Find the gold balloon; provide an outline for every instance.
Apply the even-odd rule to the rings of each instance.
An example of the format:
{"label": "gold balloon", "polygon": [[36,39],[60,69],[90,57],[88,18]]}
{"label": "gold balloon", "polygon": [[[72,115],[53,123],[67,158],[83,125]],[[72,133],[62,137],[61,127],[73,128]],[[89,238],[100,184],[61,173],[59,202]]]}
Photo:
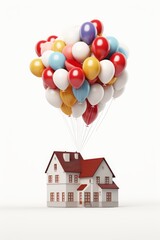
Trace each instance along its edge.
{"label": "gold balloon", "polygon": [[83,63],[83,66],[82,67],[86,77],[87,77],[87,79],[91,80],[95,79],[98,75],[100,71],[100,64],[97,58],[93,57],[88,57],[88,59],[87,57]]}
{"label": "gold balloon", "polygon": [[62,102],[61,108],[62,112],[69,116],[72,114],[72,110],[71,107],[68,106],[63,103]]}
{"label": "gold balloon", "polygon": [[110,82],[106,83],[109,85],[112,85],[116,82],[118,78],[117,77],[113,77]]}
{"label": "gold balloon", "polygon": [[73,94],[72,90],[72,86],[70,85],[69,85],[66,90],[62,91],[64,90],[60,90],[60,96],[64,104],[68,106],[68,107],[72,107],[76,102],[77,100]]}
{"label": "gold balloon", "polygon": [[56,40],[53,42],[52,49],[53,51],[58,52],[62,52],[63,49],[66,45],[64,41],[60,40]]}
{"label": "gold balloon", "polygon": [[38,59],[33,59],[31,63],[30,64],[30,70],[32,73],[33,74],[38,77],[41,77],[43,72],[45,68],[45,66],[43,64],[41,59],[37,58]]}

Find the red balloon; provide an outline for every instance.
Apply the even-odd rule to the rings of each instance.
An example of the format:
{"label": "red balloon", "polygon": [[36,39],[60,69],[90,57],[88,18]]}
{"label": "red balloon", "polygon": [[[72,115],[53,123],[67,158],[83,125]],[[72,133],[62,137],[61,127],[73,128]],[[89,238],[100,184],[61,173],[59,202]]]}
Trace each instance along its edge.
{"label": "red balloon", "polygon": [[88,126],[90,124],[97,118],[98,114],[98,105],[96,105],[92,106],[87,100],[87,106],[86,110],[82,116],[82,117],[84,121],[87,125]]}
{"label": "red balloon", "polygon": [[65,66],[68,71],[70,71],[72,68],[77,67],[82,68],[82,64],[81,64],[75,60],[71,59],[67,59],[65,62]]}
{"label": "red balloon", "polygon": [[54,71],[52,68],[48,67],[43,71],[42,76],[43,82],[45,85],[46,86],[50,87],[52,89],[56,89],[57,88],[53,81],[53,77],[52,79]]}
{"label": "red balloon", "polygon": [[126,66],[127,62],[125,57],[122,53],[118,52],[115,52],[110,58],[109,60],[114,64],[115,68],[115,76],[118,77],[122,72]]}
{"label": "red balloon", "polygon": [[67,59],[74,60],[74,58],[72,54],[72,48],[73,44],[69,44],[67,45],[63,48],[62,52],[66,58]]}
{"label": "red balloon", "polygon": [[87,80],[90,84],[91,85],[92,85],[96,82],[100,81],[98,77],[94,78],[96,79],[91,80],[87,79]]}
{"label": "red balloon", "polygon": [[103,25],[101,21],[97,19],[95,19],[91,21],[95,26],[97,30],[97,33],[98,35],[102,33],[103,31]]}
{"label": "red balloon", "polygon": [[37,43],[35,46],[35,50],[38,56],[40,57],[41,55],[41,44],[45,43],[46,41],[47,40],[42,40],[38,42]]}
{"label": "red balloon", "polygon": [[110,50],[110,46],[108,40],[104,37],[96,37],[92,43],[91,48],[92,51],[95,56],[98,60],[101,60],[105,58],[108,54]]}
{"label": "red balloon", "polygon": [[58,37],[54,35],[52,35],[48,37],[47,40],[47,41],[52,42]]}
{"label": "red balloon", "polygon": [[43,82],[43,87],[46,89],[49,87]]}
{"label": "red balloon", "polygon": [[73,87],[77,89],[81,87],[85,79],[85,75],[82,69],[77,67],[72,68],[69,72],[68,77],[68,79],[69,81],[72,86]]}

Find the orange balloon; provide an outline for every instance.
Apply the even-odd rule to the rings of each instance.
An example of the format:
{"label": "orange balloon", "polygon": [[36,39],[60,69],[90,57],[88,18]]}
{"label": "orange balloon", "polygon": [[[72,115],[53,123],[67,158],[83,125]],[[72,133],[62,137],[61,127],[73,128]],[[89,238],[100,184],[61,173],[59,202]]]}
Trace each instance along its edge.
{"label": "orange balloon", "polygon": [[42,77],[42,74],[45,68],[45,66],[43,64],[41,59],[39,58],[35,59],[34,58],[30,64],[30,70],[32,73],[33,74],[38,77]]}
{"label": "orange balloon", "polygon": [[58,52],[62,52],[63,49],[66,45],[64,41],[60,40],[56,40],[53,42],[52,49],[53,51]]}
{"label": "orange balloon", "polygon": [[100,71],[100,64],[97,58],[93,57],[88,57],[88,59],[87,57],[83,63],[83,66],[82,67],[86,77],[87,77],[87,79],[91,80],[95,79],[98,75]]}
{"label": "orange balloon", "polygon": [[64,104],[68,106],[68,107],[72,107],[76,102],[77,100],[73,94],[72,90],[72,86],[70,85],[69,85],[66,90],[62,91],[64,90],[60,90],[60,96]]}
{"label": "orange balloon", "polygon": [[72,110],[71,107],[68,106],[63,103],[62,102],[61,108],[62,112],[69,116],[72,114]]}
{"label": "orange balloon", "polygon": [[110,80],[111,81],[106,84],[111,85],[112,85],[116,82],[118,78],[117,77],[114,77]]}

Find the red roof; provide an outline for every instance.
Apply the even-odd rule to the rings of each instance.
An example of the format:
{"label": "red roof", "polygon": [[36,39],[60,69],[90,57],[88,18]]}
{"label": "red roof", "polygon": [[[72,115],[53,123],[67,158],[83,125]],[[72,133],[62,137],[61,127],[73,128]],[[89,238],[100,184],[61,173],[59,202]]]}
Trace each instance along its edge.
{"label": "red roof", "polygon": [[[81,155],[81,154],[76,152],[78,155],[78,159],[75,159],[75,152],[68,152],[54,151],[52,155],[48,165],[46,169],[45,173],[47,172],[52,160],[54,155],[56,155],[61,165],[65,172],[67,172],[80,173],[79,178],[92,177],[93,177],[98,168],[102,162],[104,160],[108,167],[111,172],[113,177],[115,177],[115,176],[108,164],[104,158],[100,158],[90,159],[84,160]],[[64,161],[63,154],[65,153],[69,153],[70,155],[70,161],[68,162]]]}
{"label": "red roof", "polygon": [[119,189],[117,185],[113,182],[112,184],[98,184],[101,189]]}
{"label": "red roof", "polygon": [[[75,158],[74,156],[75,152],[66,152],[54,151],[52,155],[48,165],[45,172],[46,173],[48,169],[53,158],[54,154],[56,155],[61,165],[65,172],[71,172],[80,173],[81,171],[80,161],[83,159],[80,153],[78,153],[78,157],[80,158],[76,159]],[[70,161],[68,162],[64,161],[63,154],[64,153],[69,153],[70,155]]]}
{"label": "red roof", "polygon": [[99,166],[102,162],[105,159],[101,158],[96,158],[98,159],[92,159],[81,161],[81,172],[79,177],[81,178],[90,177],[94,176],[94,175],[97,170]]}
{"label": "red roof", "polygon": [[84,190],[87,185],[88,184],[82,184],[77,188],[77,192],[78,191]]}

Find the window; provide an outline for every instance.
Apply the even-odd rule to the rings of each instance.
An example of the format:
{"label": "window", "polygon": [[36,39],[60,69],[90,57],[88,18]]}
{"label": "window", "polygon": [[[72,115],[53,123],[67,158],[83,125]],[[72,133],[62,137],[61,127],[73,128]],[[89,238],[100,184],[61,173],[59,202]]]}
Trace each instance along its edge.
{"label": "window", "polygon": [[59,183],[59,175],[55,175],[55,183]]}
{"label": "window", "polygon": [[78,175],[74,175],[74,183],[78,183]]}
{"label": "window", "polygon": [[56,199],[58,203],[60,199],[59,198],[59,192],[56,193]]}
{"label": "window", "polygon": [[48,183],[52,183],[52,179],[53,181],[52,176],[52,175],[48,175]]}
{"label": "window", "polygon": [[96,178],[96,183],[99,184],[100,182],[100,177],[98,175]]}
{"label": "window", "polygon": [[84,195],[85,193],[84,198],[85,203],[90,203],[90,192],[85,192]]}
{"label": "window", "polygon": [[111,202],[112,200],[112,193],[110,192],[106,192],[106,200],[107,202]]}
{"label": "window", "polygon": [[50,202],[54,202],[54,192],[51,192],[50,195]]}
{"label": "window", "polygon": [[57,164],[54,164],[54,170],[57,171]]}
{"label": "window", "polygon": [[72,175],[69,175],[69,183],[72,183]]}
{"label": "window", "polygon": [[82,192],[79,192],[79,204],[82,204]]}
{"label": "window", "polygon": [[99,192],[94,192],[93,195],[93,201],[95,202],[99,202]]}
{"label": "window", "polygon": [[65,200],[65,192],[62,192],[62,202],[66,201]]}
{"label": "window", "polygon": [[68,202],[73,202],[74,200],[74,193],[72,192],[68,192]]}
{"label": "window", "polygon": [[105,183],[108,184],[109,184],[109,177],[105,177]]}

